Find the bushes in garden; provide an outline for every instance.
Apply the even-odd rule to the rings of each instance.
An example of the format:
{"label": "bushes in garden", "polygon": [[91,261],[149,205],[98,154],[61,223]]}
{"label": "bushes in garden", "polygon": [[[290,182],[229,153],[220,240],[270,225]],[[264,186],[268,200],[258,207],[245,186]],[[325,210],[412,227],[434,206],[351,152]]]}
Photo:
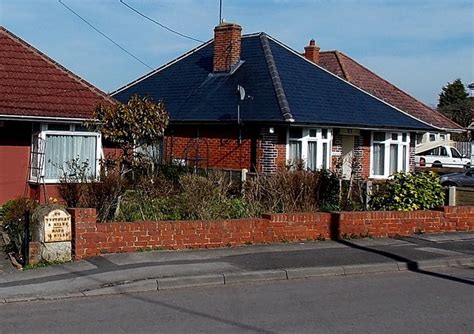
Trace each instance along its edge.
{"label": "bushes in garden", "polygon": [[9,241],[5,246],[7,252],[12,252],[17,254],[21,253],[23,246],[25,230],[26,215],[33,211],[37,204],[37,203],[28,198],[17,198],[6,202],[2,207],[2,217],[4,230],[8,237]]}
{"label": "bushes in garden", "polygon": [[161,166],[153,171],[145,170],[132,174],[125,174],[111,164],[106,168],[101,168],[100,182],[87,174],[87,167],[83,164],[70,163],[68,168],[75,171],[64,173],[60,186],[60,194],[68,206],[97,208],[99,221],[116,220],[132,221],[141,220],[209,219],[250,217],[269,212],[287,212],[325,210],[335,210],[339,208],[340,197],[339,190],[339,181],[335,175],[326,170],[314,172],[310,171],[282,169],[272,175],[258,175],[241,185],[233,184],[222,172],[194,173],[182,166]]}
{"label": "bushes in garden", "polygon": [[59,189],[59,194],[69,207],[85,207],[96,208],[99,221],[105,221],[113,219],[115,214],[119,198],[126,188],[126,179],[122,177],[116,163],[105,161],[101,164],[100,174],[97,178],[90,175],[87,162],[80,162],[76,159],[66,163],[66,168],[63,169],[63,175],[60,180]]}
{"label": "bushes in garden", "polygon": [[243,202],[249,207],[250,212],[259,214],[269,212],[288,212],[324,210],[335,210],[339,208],[339,181],[337,177],[329,171],[325,170],[315,172],[303,170],[295,170],[281,169],[274,174],[259,175],[255,178],[248,181],[244,186]]}
{"label": "bushes in garden", "polygon": [[127,191],[120,201],[120,205],[118,219],[127,221],[142,220],[166,220],[199,219],[237,218],[249,216],[241,202],[241,198],[234,193],[232,185],[221,173],[212,173],[207,176],[195,174],[184,174],[179,176],[177,180],[168,179],[164,176],[151,178],[148,182],[141,181],[134,189]]}
{"label": "bushes in garden", "polygon": [[393,175],[393,179],[386,182],[380,186],[378,190],[373,193],[370,205],[373,210],[390,210],[401,211],[426,210],[435,208],[444,204],[444,198],[445,194],[437,176],[434,172],[426,172],[417,174],[413,173],[397,173]]}
{"label": "bushes in garden", "polygon": [[[162,166],[152,171],[143,170],[138,173],[125,174],[115,167],[102,168],[100,182],[90,178],[82,171],[73,174],[74,178],[64,178],[60,188],[60,193],[69,206],[92,207],[97,209],[99,221],[119,220],[124,221],[151,220],[198,220],[256,217],[264,213],[272,213],[347,210],[366,210],[366,198],[365,187],[358,183],[347,184],[328,170],[316,171],[281,169],[274,174],[259,174],[236,187],[222,172],[194,173],[183,166]],[[372,210],[416,210],[431,209],[444,204],[444,193],[436,175],[432,173],[415,174],[409,173],[396,173],[392,179],[378,185],[369,204]]]}

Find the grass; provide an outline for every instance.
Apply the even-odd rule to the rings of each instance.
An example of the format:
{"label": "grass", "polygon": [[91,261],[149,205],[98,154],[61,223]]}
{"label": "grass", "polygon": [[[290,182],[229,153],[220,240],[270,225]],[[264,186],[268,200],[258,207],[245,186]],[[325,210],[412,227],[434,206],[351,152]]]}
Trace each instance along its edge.
{"label": "grass", "polygon": [[23,267],[23,270],[30,270],[47,267],[54,265],[56,265],[68,263],[72,261],[65,262],[59,261],[51,261],[41,260],[39,263],[35,264],[29,264]]}

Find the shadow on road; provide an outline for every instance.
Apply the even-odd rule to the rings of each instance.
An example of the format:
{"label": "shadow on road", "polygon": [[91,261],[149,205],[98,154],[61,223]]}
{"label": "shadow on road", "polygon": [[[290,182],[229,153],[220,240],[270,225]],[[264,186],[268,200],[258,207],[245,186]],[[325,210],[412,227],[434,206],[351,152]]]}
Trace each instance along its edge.
{"label": "shadow on road", "polygon": [[353,243],[347,240],[342,239],[341,237],[339,219],[338,221],[339,215],[332,218],[336,218],[337,219],[332,219],[330,229],[330,236],[332,240],[345,246],[379,255],[380,255],[398,262],[406,263],[408,270],[415,273],[421,274],[465,284],[474,285],[474,281],[466,279],[444,274],[434,272],[419,268],[418,264],[414,261],[404,257],[385,251],[363,246]]}
{"label": "shadow on road", "polygon": [[[78,271],[71,271],[49,276],[39,277],[10,282],[0,283],[0,288],[7,287],[20,286],[30,284],[37,284],[81,277],[89,277],[92,275],[108,272],[120,271],[130,269],[137,269],[149,267],[155,267],[169,265],[183,265],[191,263],[210,263],[214,260],[192,260],[194,261],[183,260],[165,261],[155,262],[137,263],[122,265],[118,265],[101,256],[97,256],[83,260],[96,266],[97,268]],[[62,267],[67,271],[67,267]]]}

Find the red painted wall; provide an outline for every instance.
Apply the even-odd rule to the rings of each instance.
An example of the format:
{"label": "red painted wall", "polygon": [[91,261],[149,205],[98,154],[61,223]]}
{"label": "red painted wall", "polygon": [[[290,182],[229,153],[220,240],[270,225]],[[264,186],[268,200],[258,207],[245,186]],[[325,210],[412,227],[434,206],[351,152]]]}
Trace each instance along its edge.
{"label": "red painted wall", "polygon": [[0,129],[0,206],[8,200],[16,197],[29,196],[29,188],[27,187],[28,171],[28,167],[30,155],[31,135],[31,124],[20,122],[11,122],[5,121]]}
{"label": "red painted wall", "polygon": [[[60,199],[58,188],[56,184],[40,185],[28,182],[29,178],[29,165],[33,127],[39,128],[38,123],[25,122],[15,121],[5,121],[0,129],[0,206],[9,200],[20,197],[28,197],[39,201],[42,203],[48,202],[50,198]],[[105,156],[115,156],[120,155],[120,150],[113,148],[110,144],[105,144],[104,153]]]}

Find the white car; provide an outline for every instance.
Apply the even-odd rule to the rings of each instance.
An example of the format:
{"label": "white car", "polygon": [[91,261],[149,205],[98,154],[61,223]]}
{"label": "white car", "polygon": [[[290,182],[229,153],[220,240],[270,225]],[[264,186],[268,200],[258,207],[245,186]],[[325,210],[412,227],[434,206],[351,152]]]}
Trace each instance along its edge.
{"label": "white car", "polygon": [[459,168],[468,168],[471,164],[471,160],[460,154],[458,150],[454,147],[446,145],[441,145],[416,153],[415,158],[415,162],[417,167],[435,167],[442,168],[440,167]]}

